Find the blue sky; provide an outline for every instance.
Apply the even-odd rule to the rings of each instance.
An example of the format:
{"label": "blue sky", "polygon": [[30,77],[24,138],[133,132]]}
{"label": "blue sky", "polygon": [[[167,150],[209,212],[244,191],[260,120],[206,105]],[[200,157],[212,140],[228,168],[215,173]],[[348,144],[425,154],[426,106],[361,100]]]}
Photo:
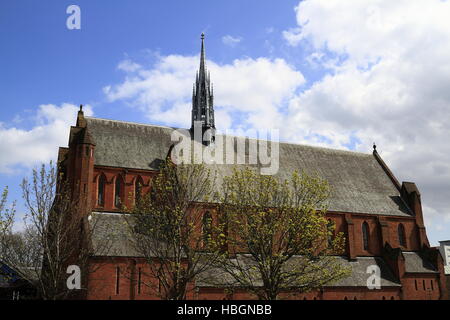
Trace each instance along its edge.
{"label": "blue sky", "polygon": [[[98,117],[185,127],[189,120],[189,101],[198,61],[201,32],[205,32],[208,64],[216,95],[216,121],[220,129],[247,130],[271,127],[280,128],[282,140],[370,153],[372,141],[376,141],[380,153],[400,180],[415,181],[421,189],[429,237],[433,244],[450,237],[450,147],[448,143],[450,108],[448,56],[450,52],[449,1],[430,0],[425,3],[419,0],[338,1],[334,0],[194,1],[115,1],[97,0],[55,1],[9,0],[0,2],[0,97],[0,188],[8,184],[11,191],[10,198],[20,200],[19,182],[33,167],[56,157],[58,146],[67,145],[68,126],[74,124],[77,105],[85,103],[87,112]],[[81,30],[68,30],[66,7],[76,3],[81,9]]]}

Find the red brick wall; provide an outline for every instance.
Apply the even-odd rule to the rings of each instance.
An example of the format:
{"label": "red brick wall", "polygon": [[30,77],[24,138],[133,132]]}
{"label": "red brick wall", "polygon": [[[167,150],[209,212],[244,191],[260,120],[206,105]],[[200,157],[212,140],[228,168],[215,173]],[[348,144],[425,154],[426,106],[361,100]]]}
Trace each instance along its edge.
{"label": "red brick wall", "polygon": [[[428,275],[423,274],[421,275],[408,275],[408,274],[403,277],[402,281],[403,291],[403,299],[410,300],[436,300],[440,298],[439,283],[437,279],[437,276],[432,274]],[[417,288],[415,287],[417,283]]]}
{"label": "red brick wall", "polygon": [[400,247],[398,236],[398,226],[400,223],[404,226],[406,238],[406,244],[407,246],[403,249],[410,251],[417,251],[421,249],[419,245],[419,241],[417,231],[418,233],[416,224],[415,219],[411,218],[392,218],[387,220],[389,224],[389,242],[392,247]]}
{"label": "red brick wall", "polygon": [[365,288],[357,288],[350,287],[346,288],[325,288],[323,294],[323,299],[326,300],[384,300],[400,300],[400,288],[384,288],[379,290],[375,289],[373,290],[369,290]]}
{"label": "red brick wall", "polygon": [[[139,178],[143,180],[142,193],[145,194],[149,192],[151,184],[151,179],[155,174],[154,172],[137,170],[126,170],[118,168],[95,167],[93,177],[91,184],[91,193],[93,210],[101,211],[116,212],[123,211],[123,209],[116,207],[114,202],[115,190],[115,181],[120,175],[123,180],[124,178],[123,204],[126,208],[130,208],[134,205],[135,187],[135,181]],[[105,190],[105,199],[104,206],[98,206],[98,178],[103,173],[106,179]]]}
{"label": "red brick wall", "polygon": [[[94,300],[141,300],[160,299],[158,292],[158,282],[150,277],[146,264],[142,260],[127,258],[106,258],[103,260],[97,259],[93,262],[97,267],[94,272],[89,275],[89,282],[87,299]],[[312,300],[354,300],[384,300],[401,299],[412,300],[435,300],[440,299],[439,285],[437,275],[431,274],[406,274],[402,280],[402,288],[384,288],[380,290],[355,287],[326,287],[322,290],[305,293],[290,292],[281,294],[279,299]],[[254,295],[242,290],[236,289],[232,291],[221,288],[201,288],[195,289],[191,284],[188,289],[187,299],[202,300],[248,300],[257,299]],[[120,267],[119,282],[119,292],[116,291],[117,279],[117,267]],[[138,272],[141,267],[141,288],[139,293]],[[134,267],[134,276],[131,274]]]}
{"label": "red brick wall", "polygon": [[[380,234],[379,225],[376,216],[365,216],[353,215],[352,219],[354,223],[354,246],[355,252],[357,256],[381,256],[381,249]],[[369,229],[369,246],[368,250],[364,250],[363,243],[362,226],[364,222],[367,222]]]}

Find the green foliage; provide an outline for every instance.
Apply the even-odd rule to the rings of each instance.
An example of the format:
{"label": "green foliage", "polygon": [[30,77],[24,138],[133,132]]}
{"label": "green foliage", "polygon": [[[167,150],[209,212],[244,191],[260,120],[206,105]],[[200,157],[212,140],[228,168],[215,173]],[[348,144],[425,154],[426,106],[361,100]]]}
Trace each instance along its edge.
{"label": "green foliage", "polygon": [[[15,203],[8,204],[8,187],[5,187],[2,192],[0,199],[0,262],[5,262],[10,254],[10,248],[11,238],[13,235],[12,229],[15,219]],[[6,274],[0,275],[6,279],[10,276]]]}
{"label": "green foliage", "polygon": [[282,181],[273,176],[260,175],[249,169],[239,171],[235,170],[231,176],[224,178],[222,193],[219,200],[221,216],[228,229],[227,244],[229,253],[235,260],[224,255],[217,266],[233,278],[236,285],[251,291],[261,299],[277,299],[280,293],[292,290],[304,292],[319,288],[323,285],[339,279],[349,272],[340,266],[334,255],[342,253],[345,241],[342,233],[334,235],[334,229],[329,223],[325,216],[330,189],[327,182],[316,175],[309,175],[304,172],[294,172],[289,179]]}
{"label": "green foliage", "polygon": [[2,192],[0,199],[0,234],[7,234],[11,232],[12,232],[12,227],[15,220],[15,212],[16,214],[15,206],[15,202],[14,202],[10,205],[8,205],[8,187],[5,187]]}
{"label": "green foliage", "polygon": [[[200,204],[212,197],[215,178],[202,164],[176,165],[167,160],[161,167],[157,175],[152,178],[151,189],[148,195],[142,197],[131,211],[129,222],[134,239],[135,249],[148,260],[151,277],[158,279],[162,291],[150,282],[146,284],[164,299],[185,299],[188,283],[194,280],[195,276],[209,268],[219,258],[220,237],[216,237],[219,227],[213,226],[212,219],[204,222],[204,214],[208,209]],[[202,234],[208,229],[208,234]]]}

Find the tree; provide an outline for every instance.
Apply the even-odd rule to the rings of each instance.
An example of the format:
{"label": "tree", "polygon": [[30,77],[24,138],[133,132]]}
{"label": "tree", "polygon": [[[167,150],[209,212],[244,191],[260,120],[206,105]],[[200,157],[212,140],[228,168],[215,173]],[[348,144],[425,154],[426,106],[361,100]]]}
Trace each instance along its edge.
{"label": "tree", "polygon": [[[94,252],[91,241],[96,226],[88,222],[88,212],[81,212],[77,200],[72,198],[72,191],[69,185],[62,177],[58,177],[56,168],[51,161],[48,166],[42,165],[39,171],[34,169],[30,180],[25,178],[21,185],[24,204],[27,211],[24,220],[25,229],[19,232],[13,233],[14,216],[11,212],[0,215],[1,221],[0,248],[2,248],[0,259],[12,268],[21,272],[21,276],[36,284],[40,298],[48,300],[64,299],[77,295],[67,285],[67,269],[69,265],[76,265],[80,268],[82,283],[86,284],[87,275],[93,271],[89,259]],[[107,251],[109,241],[105,238],[103,249]],[[97,251],[101,250],[97,244]]]}
{"label": "tree", "polygon": [[6,263],[6,259],[11,255],[11,248],[13,247],[14,239],[12,238],[13,232],[13,226],[14,224],[16,211],[15,206],[15,202],[9,205],[8,202],[8,187],[5,187],[2,193],[0,200],[0,261]]}
{"label": "tree", "polygon": [[220,215],[227,227],[227,238],[228,254],[224,255],[216,267],[222,271],[222,279],[228,278],[231,285],[245,289],[254,294],[260,299],[269,300],[277,299],[282,292],[307,292],[348,275],[348,270],[342,267],[334,255],[341,253],[344,245],[344,238],[342,233],[334,235],[334,228],[325,217],[327,200],[330,190],[326,181],[317,176],[294,172],[290,178],[283,181],[269,175],[260,175],[249,169],[235,170],[231,176],[224,178],[220,200]]}
{"label": "tree", "polygon": [[186,298],[189,283],[193,281],[197,275],[206,270],[216,263],[221,253],[217,250],[221,247],[219,226],[215,225],[207,207],[201,204],[212,198],[215,178],[202,164],[185,164],[175,165],[168,159],[162,165],[157,175],[152,178],[151,191],[140,199],[132,210],[128,223],[133,235],[135,248],[148,264],[150,278],[157,280],[157,284],[151,281],[143,283],[163,299],[181,300]]}

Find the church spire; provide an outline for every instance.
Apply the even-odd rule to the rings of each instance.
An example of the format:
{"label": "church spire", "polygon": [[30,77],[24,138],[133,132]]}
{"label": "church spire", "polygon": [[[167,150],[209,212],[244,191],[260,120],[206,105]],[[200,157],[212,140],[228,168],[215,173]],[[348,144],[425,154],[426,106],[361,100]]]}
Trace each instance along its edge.
{"label": "church spire", "polygon": [[200,64],[200,68],[199,72],[201,76],[202,75],[206,76],[206,71],[205,54],[204,37],[205,37],[203,32],[201,35],[201,51]]}
{"label": "church spire", "polygon": [[197,73],[193,92],[192,103],[192,114],[191,131],[193,131],[196,125],[202,128],[202,137],[205,132],[209,130],[209,134],[206,138],[205,144],[209,144],[214,141],[215,133],[214,111],[213,106],[213,96],[211,88],[210,77],[209,72],[206,68],[206,60],[204,40],[204,32],[201,35],[201,50],[199,71]]}

